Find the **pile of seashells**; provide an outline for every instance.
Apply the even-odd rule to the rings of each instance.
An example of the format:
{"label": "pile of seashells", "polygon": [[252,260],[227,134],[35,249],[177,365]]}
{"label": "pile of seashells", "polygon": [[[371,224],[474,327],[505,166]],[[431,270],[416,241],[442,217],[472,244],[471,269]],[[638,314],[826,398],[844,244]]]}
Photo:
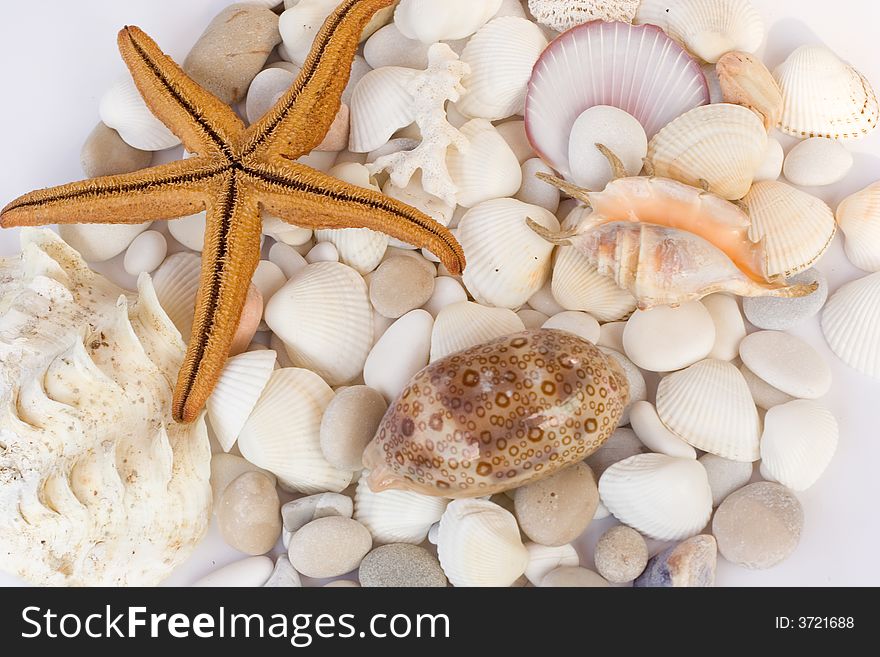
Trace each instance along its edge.
{"label": "pile of seashells", "polygon": [[[411,204],[454,231],[468,258],[463,277],[452,276],[432,255],[366,229],[305,231],[264,215],[265,244],[232,354],[200,423],[186,429],[189,443],[169,419],[170,386],[191,327],[206,217],[195,215],[160,226],[62,226],[67,246],[47,232],[23,232],[21,259],[0,262],[0,375],[0,549],[13,573],[39,583],[155,584],[187,556],[209,522],[207,445],[210,438],[210,484],[219,532],[230,546],[250,556],[200,579],[201,586],[291,586],[338,577],[327,586],[362,586],[713,586],[717,555],[748,568],[770,568],[793,554],[805,515],[795,493],[813,486],[835,455],[839,425],[820,400],[832,386],[830,367],[814,348],[785,331],[819,314],[828,344],[844,363],[880,379],[880,272],[847,283],[828,300],[827,282],[815,267],[841,228],[851,263],[868,272],[880,271],[880,182],[848,198],[834,211],[803,189],[838,182],[854,164],[845,144],[876,129],[880,111],[873,89],[858,71],[824,46],[800,46],[771,74],[755,54],[766,38],[761,15],[745,0],[401,0],[367,28],[336,123],[322,145],[302,161],[331,175]],[[539,370],[542,353],[573,338],[593,345],[628,397],[612,388],[595,417],[615,420],[605,441],[573,456],[545,439],[538,448],[573,463],[544,478],[524,478],[525,455],[508,487],[440,493],[405,481],[392,490],[376,478],[384,456],[378,442],[390,419],[434,402],[423,368],[467,363],[491,346],[522,347],[521,368]],[[292,84],[334,0],[265,1],[232,6],[215,19],[186,61],[189,72],[216,47],[273,54],[240,63],[211,84],[253,122]],[[83,149],[84,170],[93,176],[138,169],[179,141],[148,112],[129,78],[101,98],[100,123]],[[89,270],[73,249],[91,263],[119,257],[138,282],[136,298]],[[591,521],[616,517],[589,556],[574,547]],[[49,448],[19,454],[11,448],[36,433]],[[774,130],[803,139],[786,156]],[[421,477],[452,477],[426,460]],[[463,413],[446,435],[474,423]],[[233,24],[222,19],[231,10],[244,16]],[[81,503],[92,487],[100,503]]]}

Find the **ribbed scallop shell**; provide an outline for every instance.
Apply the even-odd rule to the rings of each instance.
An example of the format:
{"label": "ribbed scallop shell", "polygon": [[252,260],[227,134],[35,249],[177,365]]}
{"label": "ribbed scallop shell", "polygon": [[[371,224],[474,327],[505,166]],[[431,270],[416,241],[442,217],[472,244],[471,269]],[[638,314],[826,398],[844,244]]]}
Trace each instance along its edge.
{"label": "ribbed scallop shell", "polygon": [[477,499],[463,499],[450,502],[440,521],[437,546],[440,563],[449,581],[456,587],[508,587],[524,573],[529,561],[529,555],[521,540],[518,526],[513,515],[501,507],[489,501]]}
{"label": "ribbed scallop shell", "polygon": [[528,0],[528,7],[530,12],[539,23],[559,32],[563,32],[577,26],[594,20],[632,22],[638,9],[641,0]]}
{"label": "ribbed scallop shell", "polygon": [[180,144],[180,140],[160,121],[150,111],[130,77],[126,77],[111,87],[101,98],[99,105],[99,114],[102,122],[117,131],[124,141],[135,148],[148,151],[156,151],[168,149]]}
{"label": "ribbed scallop shell", "polygon": [[455,40],[469,37],[496,14],[501,6],[503,0],[402,0],[395,10],[394,22],[403,35],[411,39],[416,39],[428,44],[443,40]]}
{"label": "ribbed scallop shell", "polygon": [[726,53],[735,50],[753,53],[761,46],[765,35],[765,28],[760,15],[748,0],[679,0],[672,2],[657,0],[645,0],[638,12],[643,22],[657,22],[669,36],[686,47],[691,52],[705,61],[713,63]]}
{"label": "ribbed scallop shell", "polygon": [[437,315],[433,328],[431,340],[431,363],[448,355],[491,340],[525,330],[523,322],[517,314],[506,308],[492,308],[468,301],[461,301],[446,306]]}
{"label": "ribbed scallop shell", "polygon": [[349,149],[357,153],[368,153],[382,146],[400,129],[412,124],[415,120],[413,100],[406,86],[419,71],[412,69],[397,67],[384,67],[369,72],[358,83],[351,98],[350,111],[350,126]]}
{"label": "ribbed scallop shell", "polygon": [[773,407],[767,413],[764,420],[765,425],[761,443],[761,472],[794,491],[806,490],[816,482],[832,460],[838,444],[839,432],[837,421],[829,410],[816,402],[808,400],[795,400],[785,404]]}
{"label": "ribbed scallop shell", "polygon": [[876,273],[844,285],[830,299],[824,309],[822,317],[822,328],[827,342],[837,356],[846,364],[862,373],[880,380],[880,273]]}
{"label": "ribbed scallop shell", "polygon": [[837,230],[834,216],[829,207],[821,200],[784,183],[776,181],[761,181],[754,184],[743,200],[747,205],[752,224],[749,230],[749,238],[756,242],[763,239],[767,261],[766,272],[768,276],[782,275],[786,278],[809,268],[819,260],[829,247]]}
{"label": "ribbed scallop shell", "polygon": [[320,375],[331,385],[340,385],[351,381],[361,373],[373,341],[373,318],[366,285],[362,277],[352,268],[337,262],[318,262],[301,269],[272,298],[265,309],[265,320],[274,333],[284,342],[287,353],[294,365],[312,370]]}
{"label": "ribbed scallop shell", "polygon": [[633,456],[610,466],[599,479],[599,490],[602,502],[617,519],[647,536],[661,540],[681,540],[697,534],[708,524],[712,509],[712,495],[705,468],[695,459],[676,458],[661,454],[646,453]]}
{"label": "ribbed scallop shell", "polygon": [[227,452],[231,449],[254,408],[270,378],[276,364],[276,352],[271,350],[258,350],[237,355],[228,359],[218,381],[206,403],[208,419],[220,446]]}
{"label": "ribbed scallop shell", "polygon": [[541,29],[531,21],[523,18],[509,16],[495,19],[486,24],[470,39],[460,59],[470,67],[470,73],[463,78],[462,83],[467,92],[456,105],[457,109],[467,116],[495,121],[523,113],[528,83],[535,64],[548,43]]}
{"label": "ribbed scallop shell", "polygon": [[870,133],[877,127],[880,116],[880,106],[874,91],[867,79],[851,66],[838,58],[836,54],[825,46],[801,46],[790,54],[788,58],[774,71],[774,75],[781,88],[784,102],[782,118],[779,127],[783,132],[798,137],[823,137],[839,139],[858,139]]}
{"label": "ribbed scallop shell", "polygon": [[636,118],[650,138],[671,121],[685,112],[709,101],[708,86],[699,65],[661,30],[653,26],[633,26],[625,23],[594,21],[570,30],[552,42],[536,64],[529,86],[525,114],[527,134],[534,149],[545,161],[564,176],[571,175],[568,160],[569,137],[575,121],[585,110],[598,105],[608,105],[620,108]]}
{"label": "ribbed scallop shell", "polygon": [[312,494],[329,491],[340,492],[351,483],[352,472],[336,469],[326,461],[320,448],[320,425],[323,413],[335,393],[316,373],[304,369],[285,368],[274,371],[259,400],[239,435],[238,446],[244,458],[255,465],[275,474],[284,486],[305,494]]}
{"label": "ribbed scallop shell", "polygon": [[742,106],[722,103],[698,107],[677,118],[659,132],[649,143],[647,160],[652,166],[655,175],[674,179],[700,188],[705,180],[710,192],[729,200],[740,199],[749,191],[756,173],[763,162],[767,144],[767,134],[761,121],[754,112]]}
{"label": "ribbed scallop shell", "polygon": [[[601,275],[574,246],[558,247],[554,259],[551,286],[553,297],[565,309],[587,312],[601,322],[617,321],[630,315],[636,307],[636,302],[630,293],[617,285],[612,278]],[[590,209],[576,208],[563,223],[563,229],[574,228],[589,217]]]}
{"label": "ribbed scallop shell", "polygon": [[522,305],[543,286],[550,273],[552,246],[532,231],[525,222],[527,217],[552,230],[559,230],[559,224],[555,216],[545,209],[512,199],[503,198],[484,202],[469,210],[461,220],[458,229],[458,238],[464,250],[468,263],[463,275],[463,282],[473,297],[481,304],[515,309]]}
{"label": "ribbed scallop shell", "polygon": [[426,538],[430,527],[441,518],[449,502],[447,499],[428,496],[413,492],[400,490],[390,490],[377,493],[370,490],[366,475],[362,475],[358,483],[355,495],[354,519],[364,525],[370,532],[376,544],[398,543],[421,544]]}
{"label": "ribbed scallop shell", "polygon": [[473,119],[461,127],[460,131],[470,143],[463,152],[451,147],[447,152],[446,163],[451,178],[457,189],[456,199],[459,205],[470,208],[484,201],[512,196],[519,191],[522,181],[522,171],[518,159],[510,147],[495,127],[486,119]]}
{"label": "ribbed scallop shell", "polygon": [[845,249],[848,259],[858,268],[871,272],[880,271],[880,181],[850,196],[840,203],[836,212],[837,223],[845,237]]}
{"label": "ribbed scallop shell", "polygon": [[389,239],[387,235],[366,228],[350,228],[346,229],[339,229],[319,230],[315,231],[315,239],[320,242],[330,242],[336,247],[341,262],[364,274],[371,272],[380,264],[388,247]]}
{"label": "ribbed scallop shell", "polygon": [[668,428],[694,447],[734,461],[754,462],[759,457],[760,421],[756,407],[747,384],[742,374],[733,364],[721,360],[706,359],[678,372],[666,376],[661,380],[657,393],[656,407],[658,415]]}
{"label": "ribbed scallop shell", "polygon": [[186,252],[181,252],[168,257],[156,271],[153,276],[153,285],[160,304],[179,331],[183,340],[188,343],[191,334],[196,297],[200,283],[201,261],[198,255]]}

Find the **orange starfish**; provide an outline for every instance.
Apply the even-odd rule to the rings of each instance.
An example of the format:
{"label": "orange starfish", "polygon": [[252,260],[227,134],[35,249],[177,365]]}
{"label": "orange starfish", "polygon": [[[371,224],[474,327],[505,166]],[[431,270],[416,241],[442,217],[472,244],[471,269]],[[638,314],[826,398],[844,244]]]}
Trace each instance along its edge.
{"label": "orange starfish", "polygon": [[262,119],[247,129],[231,108],[195,83],[140,29],[126,26],[118,35],[119,50],[150,110],[197,156],[129,174],[104,177],[32,192],[10,203],[0,213],[0,225],[5,227],[59,223],[133,223],[174,218],[208,210],[200,285],[188,351],[175,388],[173,415],[177,421],[192,422],[198,415],[222,371],[242,310],[250,281],[260,258],[261,208],[295,225],[316,229],[369,228],[433,251],[454,275],[465,267],[464,252],[449,231],[418,210],[381,194],[342,182],[295,161],[320,145],[338,112],[362,30],[377,11],[392,4],[393,0],[346,0],[328,17],[296,82]]}

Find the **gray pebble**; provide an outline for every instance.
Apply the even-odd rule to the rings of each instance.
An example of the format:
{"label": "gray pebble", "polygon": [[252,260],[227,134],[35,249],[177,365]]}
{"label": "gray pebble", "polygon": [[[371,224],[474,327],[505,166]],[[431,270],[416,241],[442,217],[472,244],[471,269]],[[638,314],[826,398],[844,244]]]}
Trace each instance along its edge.
{"label": "gray pebble", "polygon": [[594,559],[597,571],[608,581],[614,583],[620,583],[631,582],[642,573],[648,561],[648,548],[645,540],[640,533],[625,525],[619,525],[609,529],[598,541],[595,551]]}
{"label": "gray pebble", "polygon": [[430,298],[434,289],[434,277],[413,258],[400,256],[385,260],[372,275],[369,288],[370,298],[374,308],[384,317],[396,319],[411,311],[424,305]]}
{"label": "gray pebble", "polygon": [[753,472],[753,464],[749,462],[738,462],[723,458],[714,454],[706,454],[698,459],[705,469],[708,477],[713,499],[713,506],[718,506],[730,494],[748,484]]}
{"label": "gray pebble", "polygon": [[363,587],[426,588],[431,587],[447,587],[447,579],[436,557],[422,547],[409,544],[387,544],[373,550],[361,561],[358,576]]}
{"label": "gray pebble", "polygon": [[339,390],[327,407],[322,418],[320,430],[320,444],[322,452],[327,461],[339,469],[358,470],[363,469],[362,456],[367,445],[372,439],[387,409],[387,404],[382,394],[365,385],[356,385]]}
{"label": "gray pebble", "polygon": [[116,131],[99,122],[87,138],[81,150],[80,157],[83,172],[89,178],[128,173],[149,167],[152,159],[152,153],[134,148],[125,142]]}
{"label": "gray pebble", "polygon": [[269,579],[263,586],[271,588],[292,587],[302,587],[301,578],[290,562],[287,555],[282,555],[277,558],[273,572]]}
{"label": "gray pebble", "polygon": [[650,560],[643,574],[634,581],[634,587],[714,587],[717,559],[717,546],[715,538],[709,535],[698,535],[663,551]]}
{"label": "gray pebble", "polygon": [[825,276],[814,267],[789,278],[788,284],[807,284],[815,282],[819,282],[819,288],[811,294],[805,297],[788,299],[784,298],[761,297],[743,298],[743,309],[747,319],[755,326],[762,329],[775,330],[787,330],[816,315],[825,304],[828,294],[828,284]]}
{"label": "gray pebble", "polygon": [[618,462],[635,455],[645,453],[649,451],[639,439],[633,430],[626,428],[617,428],[599,449],[585,460],[598,480],[607,468]]}
{"label": "gray pebble", "polygon": [[337,516],[316,519],[300,529],[291,537],[288,556],[294,568],[307,577],[322,578],[336,577],[355,570],[372,547],[372,538],[368,530],[355,520]]}

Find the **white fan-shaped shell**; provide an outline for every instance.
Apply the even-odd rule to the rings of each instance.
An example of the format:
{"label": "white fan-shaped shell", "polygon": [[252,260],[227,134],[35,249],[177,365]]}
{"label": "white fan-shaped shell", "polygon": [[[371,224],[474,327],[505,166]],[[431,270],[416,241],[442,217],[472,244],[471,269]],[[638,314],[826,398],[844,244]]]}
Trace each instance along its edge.
{"label": "white fan-shaped shell", "polygon": [[169,317],[178,329],[184,341],[188,342],[191,333],[196,297],[200,282],[201,260],[196,254],[181,252],[168,257],[156,271],[153,277],[153,284],[158,300]]}
{"label": "white fan-shaped shell", "polygon": [[451,147],[447,152],[446,163],[450,175],[458,191],[456,197],[459,205],[470,208],[484,201],[512,196],[519,190],[522,182],[522,172],[518,159],[496,128],[486,119],[473,119],[465,124],[460,130],[470,143],[463,152]]}
{"label": "white fan-shaped shell", "polygon": [[749,0],[678,0],[674,2],[663,2],[656,0],[646,0],[643,4],[648,6],[638,12],[644,17],[653,11],[654,15],[662,14],[657,23],[674,39],[683,45],[691,52],[705,61],[713,63],[729,51],[756,52],[762,44],[765,34],[764,22]]}
{"label": "white fan-shaped shell", "polygon": [[839,139],[860,138],[870,133],[877,127],[880,116],[880,107],[874,91],[867,79],[847,63],[840,60],[834,52],[823,46],[801,46],[790,54],[788,58],[774,71],[774,75],[781,88],[784,102],[781,122],[779,127],[783,132],[798,137],[823,137]]}
{"label": "white fan-shaped shell", "polygon": [[756,406],[743,375],[733,364],[720,360],[706,359],[678,372],[666,376],[661,380],[657,393],[656,407],[658,415],[668,428],[694,447],[734,461],[756,461],[759,457],[760,422]]}
{"label": "white fan-shaped shell", "polygon": [[845,249],[848,259],[858,268],[871,272],[880,271],[880,183],[875,183],[850,196],[840,203],[836,212],[837,223],[845,237]]}
{"label": "white fan-shaped shell", "polygon": [[431,340],[431,363],[448,355],[491,340],[525,330],[525,326],[519,316],[510,309],[488,307],[468,301],[461,301],[446,306],[437,315],[433,328]]}
{"label": "white fan-shaped shell", "polygon": [[372,491],[367,482],[366,474],[362,474],[357,486],[355,497],[354,518],[369,530],[375,543],[402,543],[421,544],[426,538],[430,527],[442,517],[449,500],[442,498],[428,496],[409,491],[399,490],[390,490],[377,493]]}
{"label": "white fan-shaped shell", "polygon": [[752,222],[749,231],[749,238],[756,242],[763,239],[767,261],[766,270],[768,276],[782,275],[787,278],[810,267],[822,257],[830,245],[836,232],[836,225],[832,211],[823,201],[784,183],[776,181],[762,181],[754,184],[744,199]]}
{"label": "white fan-shaped shell", "polygon": [[559,230],[559,223],[553,214],[543,208],[507,198],[487,201],[469,210],[461,220],[457,232],[468,262],[463,277],[463,282],[473,297],[481,304],[515,309],[522,305],[543,286],[550,272],[552,246],[529,229],[525,219],[530,218],[552,231]]}
{"label": "white fan-shaped shell", "polygon": [[474,499],[462,499],[450,502],[440,521],[437,546],[440,563],[449,581],[456,587],[470,587],[487,586],[508,587],[525,572],[529,559],[528,552],[521,541],[519,529],[513,515],[498,505],[486,500]]}
{"label": "white fan-shaped shell", "polygon": [[462,39],[471,35],[496,14],[501,6],[503,0],[401,0],[394,13],[394,22],[402,34],[411,39],[416,39],[428,44],[436,42]]}
{"label": "white fan-shaped shell", "polygon": [[208,418],[217,440],[224,451],[228,452],[232,447],[259,399],[274,370],[276,359],[276,352],[271,350],[260,350],[243,353],[228,359],[213,391],[206,403]]}
{"label": "white fan-shaped shell", "polygon": [[272,298],[266,306],[265,320],[274,333],[281,338],[294,365],[314,370],[333,386],[350,382],[361,373],[373,341],[373,317],[366,285],[362,277],[352,268],[337,262],[316,262],[298,271]]}
{"label": "white fan-shaped shell", "polygon": [[485,25],[470,39],[460,59],[470,67],[470,73],[463,78],[462,83],[467,92],[456,105],[457,109],[467,116],[487,119],[495,121],[523,113],[528,83],[533,67],[548,43],[541,29],[530,20],[513,16],[494,19]]}
{"label": "white fan-shaped shell", "polygon": [[[555,257],[552,274],[551,287],[553,296],[560,305],[566,309],[587,312],[601,322],[617,321],[630,315],[637,305],[635,300],[628,291],[618,286],[612,278],[601,275],[575,247],[558,247]],[[574,228],[589,216],[591,210],[577,207],[562,224],[564,229]]]}
{"label": "white fan-shaped shell", "polygon": [[377,149],[385,144],[395,132],[413,123],[415,119],[413,100],[407,89],[408,84],[419,72],[413,69],[398,67],[384,67],[368,72],[356,86],[351,99],[350,110],[350,126],[349,149],[357,153],[368,153]]}
{"label": "white fan-shaped shell", "polygon": [[274,371],[257,404],[239,435],[238,446],[243,456],[253,464],[275,474],[283,485],[306,495],[329,491],[340,492],[351,483],[352,472],[335,469],[324,459],[320,446],[320,424],[323,413],[335,393],[315,372],[297,368],[285,368]]}
{"label": "white fan-shaped shell", "polygon": [[564,32],[578,25],[594,20],[632,22],[638,9],[641,0],[528,0],[528,7],[530,12],[539,23],[559,32]]}
{"label": "white fan-shaped shell", "polygon": [[602,502],[615,517],[623,523],[650,537],[662,540],[681,540],[699,533],[708,523],[712,509],[712,495],[705,469],[697,460],[649,453],[633,456],[610,466],[599,479],[599,490]]}
{"label": "white fan-shaped shell", "polygon": [[674,179],[698,187],[705,181],[712,193],[730,200],[740,199],[749,191],[756,173],[763,162],[767,146],[767,134],[760,119],[754,112],[738,105],[722,103],[698,107],[677,118],[659,132],[649,143],[647,159],[653,167],[655,175]]}
{"label": "white fan-shaped shell", "polygon": [[819,403],[809,400],[795,400],[769,409],[764,420],[764,429],[761,441],[761,471],[788,488],[797,491],[805,490],[814,484],[824,472],[832,459],[837,447],[839,433],[837,421],[831,413]]}
{"label": "white fan-shaped shell", "polygon": [[140,150],[153,151],[164,150],[178,145],[181,141],[160,121],[150,111],[130,77],[126,77],[112,86],[102,97],[99,104],[99,113],[102,123],[117,131],[122,139],[131,146]]}
{"label": "white fan-shaped shell", "polygon": [[880,273],[875,273],[868,276],[846,284],[833,295],[825,307],[822,317],[822,328],[827,342],[837,356],[846,364],[862,373],[880,380]]}

